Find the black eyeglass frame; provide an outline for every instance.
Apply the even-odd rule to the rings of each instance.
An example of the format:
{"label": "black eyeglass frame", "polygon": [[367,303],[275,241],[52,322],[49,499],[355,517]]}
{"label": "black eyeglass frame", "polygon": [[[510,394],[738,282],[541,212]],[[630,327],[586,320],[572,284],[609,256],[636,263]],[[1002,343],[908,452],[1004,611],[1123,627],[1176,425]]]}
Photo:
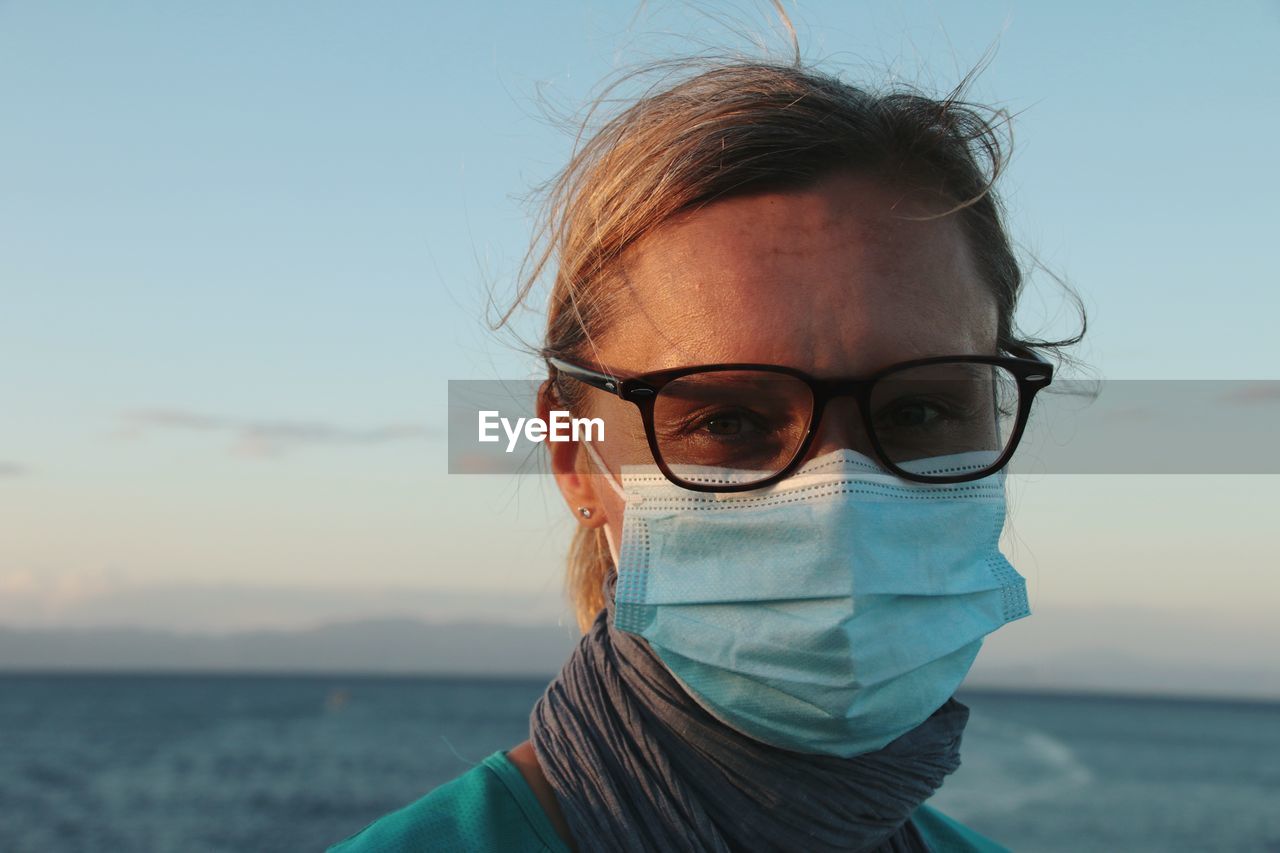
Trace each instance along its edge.
{"label": "black eyeglass frame", "polygon": [[[722,363],[682,367],[627,376],[614,372],[581,366],[550,355],[545,356],[546,362],[560,373],[634,404],[640,411],[649,447],[655,462],[668,480],[686,489],[702,492],[741,492],[763,488],[783,480],[799,467],[812,442],[828,401],[835,397],[852,395],[856,400],[866,434],[879,462],[895,475],[908,481],[937,484],[967,482],[987,476],[1005,466],[1018,446],[1027,422],[1035,393],[1052,383],[1053,365],[1033,350],[1021,347],[1007,347],[1008,356],[963,355],[926,357],[893,364],[862,378],[818,379],[798,369],[780,365],[752,363]],[[676,379],[698,373],[745,370],[779,373],[799,379],[809,387],[813,404],[805,433],[792,458],[782,469],[765,479],[743,484],[705,484],[686,481],[674,474],[661,455],[654,425],[654,404],[658,394],[665,385]],[[882,378],[906,369],[942,363],[986,364],[1006,369],[1016,378],[1019,394],[1017,418],[1007,446],[999,458],[988,467],[972,472],[941,476],[918,474],[904,470],[890,460],[881,445],[871,420],[870,403],[873,386]]]}

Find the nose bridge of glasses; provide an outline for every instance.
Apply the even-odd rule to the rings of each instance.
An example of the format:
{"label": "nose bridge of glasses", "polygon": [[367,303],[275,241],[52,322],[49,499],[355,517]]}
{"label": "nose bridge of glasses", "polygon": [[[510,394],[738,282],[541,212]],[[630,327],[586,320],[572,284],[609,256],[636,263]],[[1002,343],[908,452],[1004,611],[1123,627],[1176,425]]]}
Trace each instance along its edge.
{"label": "nose bridge of glasses", "polygon": [[870,457],[875,455],[861,409],[863,383],[857,380],[824,382],[816,388],[818,399],[810,429],[813,436],[806,455],[806,459],[823,455],[836,450],[851,449]]}

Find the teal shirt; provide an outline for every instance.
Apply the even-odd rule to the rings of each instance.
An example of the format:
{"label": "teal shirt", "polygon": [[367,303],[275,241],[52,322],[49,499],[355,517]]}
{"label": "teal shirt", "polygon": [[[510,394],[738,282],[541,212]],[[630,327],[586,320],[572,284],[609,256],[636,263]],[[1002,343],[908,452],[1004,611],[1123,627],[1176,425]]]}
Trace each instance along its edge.
{"label": "teal shirt", "polygon": [[[375,820],[358,832],[328,849],[328,853],[418,853],[422,851],[501,851],[505,853],[569,853],[519,770],[501,750],[490,755],[470,771],[438,787],[411,804]],[[930,848],[937,853],[1007,853],[1006,849],[929,807],[921,806],[911,818]]]}

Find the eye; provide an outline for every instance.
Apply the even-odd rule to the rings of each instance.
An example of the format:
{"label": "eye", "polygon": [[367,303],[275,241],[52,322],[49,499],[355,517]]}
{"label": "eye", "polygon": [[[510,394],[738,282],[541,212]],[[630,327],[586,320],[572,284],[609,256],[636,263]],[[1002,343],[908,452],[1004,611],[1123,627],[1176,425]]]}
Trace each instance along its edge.
{"label": "eye", "polygon": [[915,402],[899,407],[890,413],[890,423],[895,427],[922,427],[930,421],[936,419],[938,415],[938,408],[923,402]]}
{"label": "eye", "polygon": [[892,427],[917,427],[929,425],[944,416],[945,412],[942,408],[923,400],[905,401],[895,406],[885,414],[886,425]]}
{"label": "eye", "polygon": [[747,431],[754,427],[758,428],[758,424],[749,423],[750,417],[741,411],[722,411],[711,415],[703,419],[699,425],[700,429],[717,436],[735,436]]}

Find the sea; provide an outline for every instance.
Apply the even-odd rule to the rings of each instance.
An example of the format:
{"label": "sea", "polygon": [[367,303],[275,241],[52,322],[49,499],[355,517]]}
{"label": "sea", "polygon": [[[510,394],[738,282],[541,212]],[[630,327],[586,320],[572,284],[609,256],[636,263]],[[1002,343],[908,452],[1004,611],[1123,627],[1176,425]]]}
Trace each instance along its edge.
{"label": "sea", "polygon": [[[529,712],[546,679],[335,676],[0,674],[0,853],[283,851],[319,851],[468,769],[495,750],[509,748],[527,738]],[[1280,703],[969,691],[959,696],[972,709],[958,770],[930,803],[1015,851],[1280,851]]]}

